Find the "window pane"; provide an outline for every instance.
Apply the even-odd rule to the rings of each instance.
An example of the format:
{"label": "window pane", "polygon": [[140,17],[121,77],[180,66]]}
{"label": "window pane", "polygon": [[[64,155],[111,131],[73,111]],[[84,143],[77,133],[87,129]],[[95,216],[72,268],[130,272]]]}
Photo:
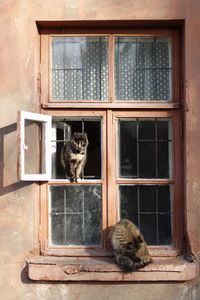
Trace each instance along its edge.
{"label": "window pane", "polygon": [[141,178],[155,178],[156,176],[156,144],[157,143],[148,141],[149,142],[139,142],[139,174]]}
{"label": "window pane", "polygon": [[157,120],[157,136],[158,140],[171,140],[172,138],[171,126],[169,126],[169,120]]}
{"label": "window pane", "polygon": [[140,229],[143,234],[148,245],[157,245],[157,233],[156,215],[154,214],[141,214],[140,217]]}
{"label": "window pane", "polygon": [[50,209],[50,224],[51,240],[53,245],[82,246],[80,245],[97,246],[101,244],[101,205],[101,185],[79,185],[57,186],[55,185],[50,187],[51,200]]}
{"label": "window pane", "polygon": [[25,169],[25,173],[28,174],[44,174],[45,170],[45,167],[46,166],[42,165],[42,161],[44,165],[45,161],[44,159],[42,159],[43,155],[45,155],[44,150],[42,146],[42,123],[40,122],[29,120],[25,120]]}
{"label": "window pane", "polygon": [[108,98],[108,37],[52,37],[52,100],[107,100]]}
{"label": "window pane", "polygon": [[139,139],[142,140],[155,140],[156,133],[155,122],[152,120],[148,120],[148,119],[146,120],[139,120],[138,124],[139,126]]}
{"label": "window pane", "polygon": [[121,218],[129,219],[137,225],[138,225],[138,188],[137,186],[121,185],[120,186],[120,214]]}
{"label": "window pane", "polygon": [[156,210],[156,190],[155,186],[143,186],[139,188],[140,206],[140,212],[147,212],[147,213],[151,212],[155,212]]}
{"label": "window pane", "polygon": [[120,119],[118,125],[119,123],[119,158],[120,162],[119,167],[119,176],[123,178],[171,178],[172,174],[172,137],[171,120],[161,119]]}
{"label": "window pane", "polygon": [[161,186],[157,186],[158,200],[158,211],[161,212],[168,212],[170,211],[172,206],[170,200],[169,202],[170,196],[170,186],[166,185],[162,186],[161,184]]}
{"label": "window pane", "polygon": [[146,101],[155,100],[171,100],[171,75],[172,71],[171,60],[171,39],[166,37],[115,37],[115,92],[117,100],[148,100]]}
{"label": "window pane", "polygon": [[86,157],[87,157],[85,165],[82,172],[82,179],[101,179],[101,120],[98,118],[82,118],[78,117],[74,118],[63,118],[55,119],[53,120],[52,137],[52,178],[57,179],[68,179],[67,173],[61,164],[61,151],[63,146],[65,142],[70,140],[74,132],[78,132],[79,133],[83,132],[87,133],[88,141],[87,153]]}
{"label": "window pane", "polygon": [[120,120],[119,125],[119,145],[120,173],[120,177],[137,177],[137,156],[138,158],[137,151],[137,123],[135,120],[131,121],[124,121]]}
{"label": "window pane", "polygon": [[[170,245],[172,242],[172,238],[171,221],[171,215],[169,214],[158,215],[158,244],[161,245]],[[163,230],[160,230],[161,229]]]}
{"label": "window pane", "polygon": [[139,227],[145,238],[146,242],[150,245],[170,245],[172,242],[172,214],[173,214],[171,202],[172,202],[172,192],[171,194],[172,187],[168,185],[119,185],[120,205],[120,218],[126,218],[132,221]]}

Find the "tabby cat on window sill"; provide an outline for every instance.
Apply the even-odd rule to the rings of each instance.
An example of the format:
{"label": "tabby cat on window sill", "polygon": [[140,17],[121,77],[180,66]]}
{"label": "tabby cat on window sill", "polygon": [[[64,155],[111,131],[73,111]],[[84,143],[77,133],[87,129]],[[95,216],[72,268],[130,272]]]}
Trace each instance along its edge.
{"label": "tabby cat on window sill", "polygon": [[113,250],[114,250],[114,254],[115,260],[118,265],[123,271],[127,272],[134,271],[145,266],[149,264],[153,261],[148,251],[146,243],[143,236],[135,225],[135,224],[130,221],[126,219],[122,219],[122,220],[112,227],[109,236],[109,240]]}
{"label": "tabby cat on window sill", "polygon": [[81,175],[85,165],[87,157],[87,152],[88,142],[87,133],[80,133],[74,132],[70,140],[66,142],[65,143],[62,148],[60,160],[63,167],[70,180],[70,182],[77,182],[80,177],[81,179]]}

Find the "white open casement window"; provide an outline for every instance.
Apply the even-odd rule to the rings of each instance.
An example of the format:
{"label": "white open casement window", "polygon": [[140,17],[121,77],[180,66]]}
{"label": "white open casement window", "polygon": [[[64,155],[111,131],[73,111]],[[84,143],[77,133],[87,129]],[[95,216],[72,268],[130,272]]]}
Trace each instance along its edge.
{"label": "white open casement window", "polygon": [[46,181],[50,179],[51,175],[51,153],[50,149],[51,133],[51,116],[47,115],[21,111],[19,114],[18,122],[19,142],[19,176],[21,180],[34,181]]}

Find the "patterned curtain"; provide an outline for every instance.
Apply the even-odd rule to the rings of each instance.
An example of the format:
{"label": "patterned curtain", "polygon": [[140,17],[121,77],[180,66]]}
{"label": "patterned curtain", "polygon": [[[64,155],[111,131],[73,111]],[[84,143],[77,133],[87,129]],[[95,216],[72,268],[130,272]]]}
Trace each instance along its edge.
{"label": "patterned curtain", "polygon": [[155,38],[143,37],[117,37],[115,40],[115,94],[117,100],[165,100],[163,101],[171,100],[171,74],[172,70],[171,65],[171,42],[170,38],[154,37]]}
{"label": "patterned curtain", "polygon": [[52,100],[108,100],[108,39],[105,37],[52,37]]}

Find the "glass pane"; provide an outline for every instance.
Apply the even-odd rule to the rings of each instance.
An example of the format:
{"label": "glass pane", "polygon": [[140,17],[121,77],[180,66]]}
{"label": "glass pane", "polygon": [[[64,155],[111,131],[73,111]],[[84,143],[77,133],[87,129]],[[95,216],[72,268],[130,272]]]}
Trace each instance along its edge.
{"label": "glass pane", "polygon": [[158,244],[161,245],[170,245],[172,242],[172,238],[171,221],[171,215],[169,214],[163,214],[158,216]]}
{"label": "glass pane", "polygon": [[161,178],[168,178],[169,176],[169,159],[171,158],[169,154],[169,149],[171,142],[157,142],[157,154],[158,172],[158,177]]}
{"label": "glass pane", "polygon": [[126,218],[132,221],[139,227],[145,238],[146,242],[150,245],[170,245],[172,242],[172,214],[173,214],[171,202],[172,202],[172,196],[171,189],[173,188],[168,185],[119,185],[120,211],[120,218]]}
{"label": "glass pane", "polygon": [[161,186],[157,186],[158,198],[158,211],[161,212],[170,212],[172,208],[171,207],[171,202],[168,200],[171,198],[170,195],[170,186],[166,185],[162,186],[161,184]]}
{"label": "glass pane", "polygon": [[148,101],[153,100],[162,101],[171,100],[171,75],[172,71],[171,60],[171,39],[166,37],[115,37],[115,92],[117,100],[146,100]]}
{"label": "glass pane", "polygon": [[120,121],[119,126],[119,138],[120,140],[119,145],[120,173],[120,177],[137,177],[137,122],[135,121]]}
{"label": "glass pane", "polygon": [[120,162],[119,167],[119,176],[123,178],[133,178],[137,177],[142,178],[171,178],[172,174],[172,137],[171,120],[162,119],[120,119],[118,125],[119,123],[119,158]]}
{"label": "glass pane", "polygon": [[144,214],[140,216],[140,229],[143,234],[148,245],[157,245],[157,228],[156,215],[154,214]]}
{"label": "glass pane", "polygon": [[157,139],[160,140],[170,140],[172,139],[172,135],[170,123],[170,120],[157,120]]}
{"label": "glass pane", "polygon": [[156,190],[155,186],[140,186],[139,190],[140,206],[140,212],[155,212],[156,210]]}
{"label": "glass pane", "polygon": [[120,186],[120,214],[121,218],[129,219],[137,225],[138,225],[138,188],[137,186],[121,185]]}
{"label": "glass pane", "polygon": [[108,37],[52,37],[52,100],[107,100],[108,98]]}
{"label": "glass pane", "polygon": [[[72,137],[75,132],[81,133],[83,132],[87,133],[88,143],[86,154],[86,162],[83,168],[81,173],[82,179],[101,179],[101,120],[98,118],[82,118],[78,117],[74,118],[62,117],[64,118],[55,119],[53,120],[52,137],[52,178],[57,179],[69,179],[67,168],[62,165],[61,160],[61,154],[63,147],[64,143],[69,141]],[[71,150],[76,155],[76,150]]]}
{"label": "glass pane", "polygon": [[50,224],[51,240],[53,245],[82,246],[80,245],[93,246],[97,246],[101,244],[101,218],[102,212],[101,189],[101,185],[79,185],[57,186],[55,185],[50,187],[51,198],[50,211]]}
{"label": "glass pane", "polygon": [[156,133],[156,129],[154,120],[139,120],[139,139],[142,140],[155,140]]}
{"label": "glass pane", "polygon": [[29,120],[25,120],[25,170],[25,174],[44,174],[45,168],[45,166],[41,164],[43,163],[44,165],[45,161],[43,154],[44,155],[45,155],[44,151],[44,147],[42,147],[42,123],[40,122]]}
{"label": "glass pane", "polygon": [[156,176],[156,144],[155,142],[151,142],[147,141],[149,142],[139,142],[139,173],[141,178],[155,178]]}

